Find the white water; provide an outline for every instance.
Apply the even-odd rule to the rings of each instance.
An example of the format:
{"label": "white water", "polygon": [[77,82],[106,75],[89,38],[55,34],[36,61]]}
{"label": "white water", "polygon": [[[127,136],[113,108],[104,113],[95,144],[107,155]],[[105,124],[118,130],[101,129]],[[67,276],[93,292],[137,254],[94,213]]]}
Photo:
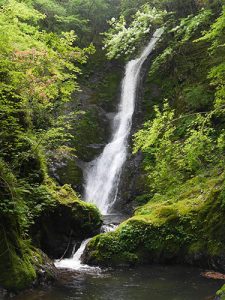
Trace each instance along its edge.
{"label": "white water", "polygon": [[88,169],[86,177],[85,196],[85,200],[88,202],[94,203],[100,210],[102,214],[108,214],[116,200],[119,181],[122,168],[127,156],[127,150],[128,138],[131,130],[132,122],[132,118],[135,107],[136,93],[138,82],[140,78],[140,73],[142,65],[154,48],[157,42],[163,33],[163,29],[158,29],[154,34],[151,40],[140,56],[139,58],[130,61],[126,66],[125,76],[123,80],[122,87],[121,99],[118,112],[114,118],[113,122],[114,126],[114,130],[111,142],[107,144],[100,156],[91,163],[92,166]]}
{"label": "white water", "polygon": [[91,239],[88,239],[83,241],[80,247],[71,258],[66,259],[58,260],[55,261],[55,266],[60,269],[69,269],[82,271],[90,271],[94,270],[95,272],[101,269],[97,267],[93,267],[83,264],[82,265],[81,258],[86,246],[90,240]]}
{"label": "white water", "polygon": [[[84,264],[82,264],[82,255],[88,243],[91,239],[91,238],[84,240],[77,251],[73,250],[72,258],[68,258],[60,260],[56,260],[54,264],[57,268],[62,269],[68,269],[75,270],[80,272],[85,271],[85,273],[90,272],[88,273],[94,272],[94,273],[102,271],[99,267],[95,267]],[[110,224],[108,225],[103,225],[102,228],[101,232],[103,233],[110,232],[114,231],[118,226],[119,225]],[[76,244],[74,247],[75,248]]]}
{"label": "white water", "polygon": [[106,224],[108,225],[103,225],[101,229],[101,233],[106,233],[115,231],[117,229],[118,225],[114,224]]}

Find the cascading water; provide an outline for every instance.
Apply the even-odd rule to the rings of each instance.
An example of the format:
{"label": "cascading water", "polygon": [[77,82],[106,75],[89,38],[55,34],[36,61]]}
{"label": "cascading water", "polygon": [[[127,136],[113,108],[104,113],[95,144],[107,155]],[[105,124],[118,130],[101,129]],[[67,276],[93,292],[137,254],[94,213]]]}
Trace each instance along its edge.
{"label": "cascading water", "polygon": [[156,31],[148,45],[141,54],[139,58],[130,61],[126,66],[126,70],[122,85],[121,101],[120,103],[118,112],[114,118],[113,122],[114,126],[113,125],[114,130],[111,141],[104,149],[101,155],[91,163],[92,166],[87,170],[85,192],[85,200],[88,202],[94,203],[100,210],[102,214],[108,214],[116,200],[119,181],[122,168],[127,156],[127,148],[128,138],[131,130],[132,122],[132,117],[134,112],[137,86],[139,81],[141,68],[144,62],[153,50],[157,42],[163,33],[163,28],[156,30]]}
{"label": "cascading water", "polygon": [[93,270],[94,271],[100,270],[101,269],[97,267],[93,267],[83,264],[82,265],[81,258],[83,253],[88,242],[89,242],[90,238],[85,240],[84,240],[78,250],[73,254],[71,258],[60,260],[55,261],[55,266],[60,269],[69,269],[82,271],[89,271],[89,272]]}
{"label": "cascading water", "polygon": [[[122,168],[127,156],[127,148],[128,138],[131,130],[132,122],[132,117],[134,112],[137,87],[140,76],[141,67],[148,56],[152,51],[163,32],[163,29],[157,29],[148,45],[144,50],[139,58],[131,61],[127,64],[125,75],[122,86],[121,102],[120,103],[119,110],[114,119],[114,130],[111,142],[107,144],[100,156],[92,162],[92,167],[89,168],[86,178],[85,197],[86,201],[94,203],[100,210],[102,214],[107,215],[109,212],[116,199],[119,180]],[[96,271],[101,269],[82,264],[81,258],[89,239],[88,240],[83,241],[79,249],[68,259],[58,260],[54,263],[56,267],[82,271]],[[117,225],[113,223],[107,223],[102,226],[102,232],[108,232],[116,230]]]}
{"label": "cascading water", "polygon": [[[55,261],[55,266],[59,269],[67,269],[88,273],[93,273],[91,272],[98,273],[102,270],[98,267],[90,266],[82,263],[82,256],[86,247],[86,246],[91,239],[92,238],[90,238],[83,241],[77,251],[75,251],[75,247],[72,255],[71,258],[69,258],[58,260]],[[109,224],[107,225],[103,225],[101,231],[103,233],[114,231],[116,229],[117,225],[113,224]]]}

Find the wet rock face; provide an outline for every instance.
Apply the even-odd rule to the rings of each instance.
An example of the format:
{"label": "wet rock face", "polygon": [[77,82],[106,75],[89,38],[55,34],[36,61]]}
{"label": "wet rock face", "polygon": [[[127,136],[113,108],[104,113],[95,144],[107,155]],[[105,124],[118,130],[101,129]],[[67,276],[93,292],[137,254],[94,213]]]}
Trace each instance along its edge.
{"label": "wet rock face", "polygon": [[[135,109],[132,122],[132,126],[129,142],[128,156],[123,168],[121,176],[120,181],[118,192],[118,200],[114,207],[115,211],[124,211],[129,213],[133,210],[134,206],[133,202],[137,196],[143,194],[144,185],[141,182],[142,173],[141,169],[141,165],[143,157],[141,153],[137,153],[136,155],[132,155],[132,142],[133,136],[142,125],[146,114],[143,104],[145,85],[147,76],[147,72],[153,59],[154,55],[154,51],[147,59],[142,68],[139,84],[137,91]],[[158,94],[159,92],[156,86],[152,92]]]}
{"label": "wet rock face", "polygon": [[69,143],[69,147],[75,148],[76,157],[67,157],[63,156],[62,160],[58,162],[55,158],[51,163],[50,167],[52,176],[61,184],[69,183],[77,191],[82,194],[83,192],[84,175],[85,163],[90,162],[101,153],[105,145],[108,141],[111,135],[112,117],[116,110],[120,94],[120,85],[124,67],[121,63],[107,61],[102,54],[101,58],[93,56],[92,61],[95,66],[86,66],[85,72],[87,73],[85,81],[80,83],[81,91],[73,96],[73,100],[67,108],[68,113],[79,110],[81,113],[76,114],[71,124],[70,134],[73,136]]}
{"label": "wet rock face", "polygon": [[36,268],[37,277],[33,285],[36,286],[44,285],[45,286],[50,285],[56,281],[57,281],[59,276],[59,272],[57,268],[55,266],[53,262],[45,253],[40,250],[38,250],[38,252],[40,255],[41,259],[39,263],[37,263]]}
{"label": "wet rock face", "polygon": [[124,166],[119,187],[118,199],[113,208],[115,211],[124,212],[129,214],[133,211],[134,205],[132,202],[135,198],[137,196],[142,192],[143,194],[143,188],[140,192],[139,181],[140,183],[141,173],[140,167],[142,160],[142,155],[143,154],[139,153],[138,154],[134,156],[130,155],[127,160]]}
{"label": "wet rock face", "polygon": [[184,261],[191,265],[196,265],[207,267],[205,268],[216,270],[220,272],[225,273],[225,256],[223,255],[217,255],[213,256],[204,254],[206,253],[200,252],[194,255],[187,255],[184,257]]}
{"label": "wet rock face", "polygon": [[76,158],[71,156],[72,157],[65,157],[59,162],[55,161],[57,160],[51,162],[50,171],[52,177],[55,178],[60,185],[69,184],[71,185],[73,189],[77,191],[78,193],[82,193],[83,191],[83,180],[84,182],[83,175],[83,168],[84,162],[80,161]]}
{"label": "wet rock face", "polygon": [[37,219],[35,224],[32,229],[32,233],[34,244],[45,252],[50,258],[57,259],[61,258],[62,256],[69,257],[72,253],[73,246],[76,242],[80,242],[84,239],[99,232],[102,222],[98,210],[94,206],[80,202],[68,204],[58,204],[56,208],[47,212],[45,212]]}

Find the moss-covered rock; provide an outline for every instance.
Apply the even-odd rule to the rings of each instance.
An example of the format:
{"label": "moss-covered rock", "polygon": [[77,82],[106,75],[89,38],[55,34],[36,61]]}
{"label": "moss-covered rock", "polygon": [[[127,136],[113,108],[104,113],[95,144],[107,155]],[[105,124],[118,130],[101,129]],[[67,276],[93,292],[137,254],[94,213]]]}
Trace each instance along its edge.
{"label": "moss-covered rock", "polygon": [[[0,162],[0,235],[0,287],[10,291],[18,291],[29,287],[39,280],[39,278],[44,276],[45,274],[43,267],[45,264],[43,257],[38,250],[33,247],[28,237],[28,227],[32,221],[33,215],[53,202],[53,200],[49,201],[49,195],[46,191],[47,187],[47,182],[42,181],[42,185],[36,184],[31,185],[32,179],[29,183],[19,182],[6,163]],[[41,203],[31,200],[35,200],[35,195],[42,195]],[[48,277],[54,277],[49,268],[48,273]],[[41,169],[45,175],[42,177],[46,177],[45,170],[43,166]],[[35,166],[30,165],[30,170]],[[35,173],[36,169],[33,169],[33,174]],[[47,272],[48,267],[44,266]],[[39,180],[41,178],[37,175]]]}
{"label": "moss-covered rock", "polygon": [[56,281],[59,277],[59,272],[57,268],[55,266],[53,261],[43,252],[39,249],[32,247],[33,253],[33,263],[36,271],[37,277],[34,283],[35,286],[38,286],[42,284],[46,285],[51,284]]}
{"label": "moss-covered rock", "polygon": [[187,182],[182,186],[172,191],[165,195],[156,195],[150,202],[136,210],[135,215],[120,225],[116,232],[99,235],[91,240],[86,250],[85,259],[86,263],[105,265],[114,265],[140,263],[173,263],[175,262],[195,264],[213,268],[224,271],[225,269],[225,259],[224,255],[225,251],[225,208],[224,204],[225,199],[224,194],[224,175],[212,174],[209,176],[199,176],[192,179]]}
{"label": "moss-covered rock", "polygon": [[16,227],[12,227],[13,222],[3,217],[1,218],[0,237],[1,242],[0,245],[0,286],[8,290],[20,290],[29,287],[33,283],[36,278],[36,272],[33,261],[34,257],[29,242],[22,239],[17,231]]}
{"label": "moss-covered rock", "polygon": [[52,196],[55,200],[54,206],[44,210],[41,214],[35,221],[32,231],[33,240],[36,246],[41,249],[51,257],[54,258],[59,258],[63,255],[70,255],[74,243],[82,241],[85,238],[98,233],[102,223],[101,216],[98,210],[94,205],[81,201],[72,188],[68,184],[61,187],[53,186]]}
{"label": "moss-covered rock", "polygon": [[0,241],[1,239],[0,248],[0,288],[4,288],[6,291],[13,292],[17,292],[44,282],[46,284],[54,281],[57,277],[57,270],[54,265],[52,261],[48,258],[46,254],[32,246],[29,240],[26,240],[21,237],[21,233],[16,230],[18,230],[17,226],[11,227],[15,222],[11,220],[4,218],[4,227],[2,222],[1,224],[0,231]]}
{"label": "moss-covered rock", "polygon": [[[27,184],[18,188],[16,178],[7,170],[1,173],[2,177],[8,184],[0,193],[1,202],[0,221],[0,287],[10,291],[16,292],[40,283],[44,281],[45,283],[54,280],[56,276],[56,270],[51,260],[43,253],[34,247],[28,237],[29,236],[33,239],[35,246],[40,248],[53,257],[60,257],[73,246],[73,241],[79,241],[86,237],[98,232],[102,222],[100,214],[96,207],[90,204],[83,202],[69,185],[57,186],[51,178],[46,177],[42,184]],[[8,200],[4,195],[10,196]],[[33,226],[30,225],[34,222]]]}
{"label": "moss-covered rock", "polygon": [[57,167],[54,166],[54,170],[52,174],[58,181],[61,185],[68,184],[70,184],[77,192],[81,193],[83,189],[83,181],[84,181],[82,168],[79,166],[75,158],[73,157],[67,157],[69,158],[64,158],[62,163],[57,165]]}

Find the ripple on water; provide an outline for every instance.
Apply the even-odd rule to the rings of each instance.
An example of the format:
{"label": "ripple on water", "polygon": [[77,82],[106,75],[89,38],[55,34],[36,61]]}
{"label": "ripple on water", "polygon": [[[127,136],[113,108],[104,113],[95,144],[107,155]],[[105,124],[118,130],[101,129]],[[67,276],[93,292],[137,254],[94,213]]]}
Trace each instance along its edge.
{"label": "ripple on water", "polygon": [[208,279],[200,276],[201,270],[195,268],[178,266],[147,266],[133,269],[111,269],[103,270],[99,273],[84,273],[76,271],[61,270],[59,282],[54,287],[35,290],[14,298],[13,300],[90,300],[177,300],[213,300],[215,293],[223,283],[224,281]]}

